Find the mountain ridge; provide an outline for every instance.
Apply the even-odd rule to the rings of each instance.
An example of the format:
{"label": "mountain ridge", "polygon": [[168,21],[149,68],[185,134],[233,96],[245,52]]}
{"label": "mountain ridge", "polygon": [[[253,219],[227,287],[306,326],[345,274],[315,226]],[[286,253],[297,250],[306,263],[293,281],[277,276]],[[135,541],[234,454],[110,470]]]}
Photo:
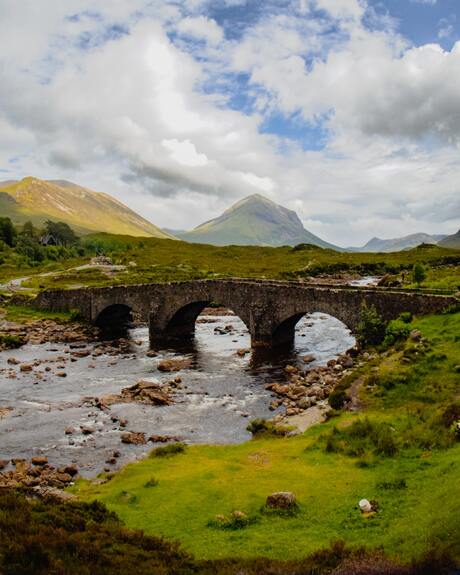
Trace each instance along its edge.
{"label": "mountain ridge", "polygon": [[66,180],[43,180],[29,176],[21,180],[0,182],[0,211],[7,216],[16,224],[21,224],[30,219],[37,226],[49,219],[63,221],[69,224],[79,233],[103,232],[129,235],[175,239],[138,214],[109,194],[94,191]]}
{"label": "mountain ridge", "polygon": [[451,235],[445,237],[444,239],[440,241],[438,245],[442,247],[449,248],[460,249],[460,228],[457,232]]}
{"label": "mountain ridge", "polygon": [[256,245],[267,246],[296,245],[302,243],[310,243],[320,247],[338,250],[338,247],[323,240],[305,229],[296,212],[278,204],[260,194],[253,194],[238,201],[227,209],[219,216],[202,223],[192,230],[177,235],[180,239],[194,243],[209,243],[213,245]]}

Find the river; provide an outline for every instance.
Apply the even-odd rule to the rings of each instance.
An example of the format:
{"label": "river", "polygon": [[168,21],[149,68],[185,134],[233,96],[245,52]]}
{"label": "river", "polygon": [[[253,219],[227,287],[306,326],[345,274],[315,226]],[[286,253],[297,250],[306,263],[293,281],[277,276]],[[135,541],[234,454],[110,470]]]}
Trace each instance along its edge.
{"label": "river", "polygon": [[[98,342],[84,345],[91,355],[77,359],[72,357],[72,348],[66,344],[26,345],[19,349],[0,352],[0,408],[12,408],[0,418],[0,459],[29,458],[35,455],[46,455],[52,464],[76,463],[83,476],[94,476],[107,467],[106,461],[115,450],[121,453],[113,469],[127,462],[144,456],[153,445],[126,445],[120,442],[120,434],[126,430],[146,432],[147,437],[152,434],[177,436],[189,443],[240,443],[251,436],[246,429],[249,421],[257,417],[270,417],[274,414],[268,408],[272,395],[264,388],[270,382],[286,380],[283,369],[287,363],[304,365],[299,358],[306,354],[314,354],[316,359],[311,366],[325,363],[353,345],[355,341],[347,328],[335,318],[322,314],[314,314],[302,318],[297,327],[294,349],[284,354],[248,354],[240,357],[236,351],[250,347],[249,333],[241,320],[234,315],[200,316],[194,340],[182,349],[157,350],[156,357],[148,357],[148,329],[143,327],[131,330],[129,350],[115,354],[98,351]],[[160,407],[139,403],[115,403],[107,412],[94,408],[92,398],[116,393],[140,380],[167,382],[180,375],[182,388],[176,391],[173,405]],[[166,358],[192,358],[191,367],[175,373],[160,373],[157,368],[158,363]],[[30,372],[21,372],[18,365],[9,365],[7,359],[13,357],[21,363],[39,360],[40,364]],[[89,425],[95,430],[92,434],[84,435],[80,428]],[[126,418],[129,422],[124,430],[116,419]],[[67,436],[65,430],[70,427],[76,431]],[[57,376],[64,370],[66,377]]]}

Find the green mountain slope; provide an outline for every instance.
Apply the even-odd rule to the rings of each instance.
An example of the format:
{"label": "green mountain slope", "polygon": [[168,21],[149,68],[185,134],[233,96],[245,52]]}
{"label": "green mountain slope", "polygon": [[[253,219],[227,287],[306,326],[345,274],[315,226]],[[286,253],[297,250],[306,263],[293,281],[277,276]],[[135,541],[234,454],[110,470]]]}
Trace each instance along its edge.
{"label": "green mountain slope", "polygon": [[191,231],[178,234],[179,238],[189,242],[217,245],[252,245],[271,246],[294,245],[302,243],[308,243],[326,248],[337,249],[337,247],[324,241],[305,229],[296,213],[258,194],[254,194],[238,202],[228,209],[220,216],[202,224]]}
{"label": "green mountain slope", "polygon": [[458,232],[449,236],[448,236],[442,240],[439,244],[441,246],[447,248],[460,249],[460,229]]}
{"label": "green mountain slope", "polygon": [[162,231],[110,195],[93,191],[70,182],[58,180],[54,181],[47,181],[31,177],[27,177],[20,181],[0,183],[0,214],[10,217],[15,224],[21,224],[30,219],[34,224],[41,224],[48,219],[66,222],[80,233],[87,233],[96,231],[137,236],[143,236],[163,238],[172,238],[172,236]]}

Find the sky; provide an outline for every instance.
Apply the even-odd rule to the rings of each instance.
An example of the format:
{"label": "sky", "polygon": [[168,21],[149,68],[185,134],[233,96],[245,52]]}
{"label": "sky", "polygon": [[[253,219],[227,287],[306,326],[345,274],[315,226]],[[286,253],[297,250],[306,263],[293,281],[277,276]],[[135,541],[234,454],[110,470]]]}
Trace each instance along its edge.
{"label": "sky", "polygon": [[390,238],[418,232],[454,234],[460,227],[460,0],[0,0],[0,180],[18,179],[30,175],[46,179],[66,179],[95,190],[110,193],[160,227],[186,230],[206,221],[247,195],[259,193],[297,212],[306,228],[328,241],[344,246],[362,245],[372,237]]}

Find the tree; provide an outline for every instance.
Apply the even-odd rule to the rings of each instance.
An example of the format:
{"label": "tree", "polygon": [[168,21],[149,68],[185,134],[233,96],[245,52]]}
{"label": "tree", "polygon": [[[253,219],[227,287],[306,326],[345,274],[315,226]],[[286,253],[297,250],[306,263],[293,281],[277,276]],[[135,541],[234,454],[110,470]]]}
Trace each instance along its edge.
{"label": "tree", "polygon": [[363,345],[377,345],[381,343],[385,335],[385,324],[382,318],[378,313],[374,306],[369,306],[363,301],[360,311],[360,320],[358,324],[356,332],[358,341]]}
{"label": "tree", "polygon": [[413,265],[412,276],[413,282],[420,286],[426,278],[427,275],[425,267],[420,263],[417,263]]}
{"label": "tree", "polygon": [[24,237],[32,238],[36,238],[37,236],[37,231],[36,229],[31,221],[28,221],[24,223],[22,228],[21,235]]}
{"label": "tree", "polygon": [[8,217],[0,217],[0,240],[3,240],[8,246],[12,247],[14,244],[16,236],[16,231],[10,218]]}
{"label": "tree", "polygon": [[78,237],[69,225],[63,222],[54,222],[49,220],[45,222],[45,233],[48,235],[53,237],[55,241],[58,245],[68,246],[75,245],[78,241]]}

